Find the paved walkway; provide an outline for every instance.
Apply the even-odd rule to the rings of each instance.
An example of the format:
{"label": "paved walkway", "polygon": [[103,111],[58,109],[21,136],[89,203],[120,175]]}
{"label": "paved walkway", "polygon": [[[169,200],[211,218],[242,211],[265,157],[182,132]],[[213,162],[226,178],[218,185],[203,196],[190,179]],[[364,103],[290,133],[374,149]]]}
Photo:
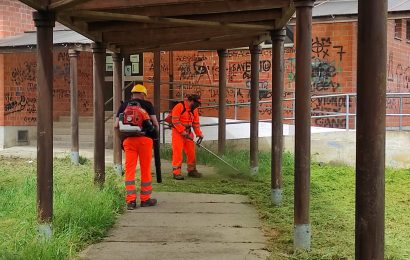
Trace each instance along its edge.
{"label": "paved walkway", "polygon": [[156,207],[142,208],[127,212],[119,217],[115,226],[101,243],[92,245],[81,254],[81,258],[90,259],[195,259],[265,259],[269,254],[265,249],[265,238],[261,232],[259,219],[254,208],[249,205],[249,201],[245,196],[233,195],[222,195],[175,193],[162,192],[155,195],[158,199],[159,203]]}
{"label": "paved walkway", "polygon": [[[262,233],[260,223],[255,209],[251,206],[247,197],[238,195],[220,195],[164,192],[158,193],[154,192],[154,196],[160,201],[156,207],[142,208],[126,212],[118,218],[117,222],[106,238],[100,243],[92,245],[81,253],[81,257],[87,259],[142,259],[146,260],[153,259],[225,259],[229,260],[246,259],[266,259],[269,254],[265,249],[266,240]],[[37,147],[19,146],[0,150],[0,156],[36,159]],[[54,156],[60,157],[69,156],[71,150],[64,148],[54,148]],[[199,170],[206,176],[216,173],[211,167],[198,166]],[[81,149],[80,154],[91,159],[93,155],[93,149]],[[163,161],[162,165],[164,174],[171,172],[171,163]],[[106,161],[109,165],[112,161],[112,150],[106,150]]]}

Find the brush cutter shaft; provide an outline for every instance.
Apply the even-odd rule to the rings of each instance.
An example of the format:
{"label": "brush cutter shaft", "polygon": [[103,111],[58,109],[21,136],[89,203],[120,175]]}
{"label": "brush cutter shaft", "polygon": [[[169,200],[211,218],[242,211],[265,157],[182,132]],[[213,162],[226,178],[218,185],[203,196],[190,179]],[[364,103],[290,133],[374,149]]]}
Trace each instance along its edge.
{"label": "brush cutter shaft", "polygon": [[[188,136],[184,138],[186,138],[196,143],[196,145],[200,147],[208,152],[217,158],[228,166],[236,171],[236,172],[241,173],[240,171],[229,163],[213,152],[207,148],[203,146],[200,142],[195,142],[194,139]],[[169,125],[160,121],[163,125]],[[172,125],[171,127],[173,127]]]}
{"label": "brush cutter shaft", "polygon": [[211,154],[227,165],[231,168],[238,172],[240,172],[239,170],[230,164],[219,156],[207,148],[205,147],[201,144],[197,144],[197,145]]}

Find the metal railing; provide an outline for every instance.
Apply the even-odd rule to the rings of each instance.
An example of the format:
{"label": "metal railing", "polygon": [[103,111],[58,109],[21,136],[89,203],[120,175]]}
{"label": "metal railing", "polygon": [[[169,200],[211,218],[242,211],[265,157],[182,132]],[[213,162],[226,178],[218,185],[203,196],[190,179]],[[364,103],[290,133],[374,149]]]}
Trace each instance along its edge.
{"label": "metal railing", "polygon": [[[356,113],[357,93],[339,93],[337,94],[330,94],[316,95],[311,97],[311,110],[312,126],[335,128],[349,130],[356,129],[356,121],[357,115]],[[386,114],[387,128],[390,130],[410,130],[410,93],[386,93]],[[175,81],[173,82],[163,81],[159,84],[172,86],[173,94],[178,98],[170,99],[160,99],[163,101],[182,101],[188,94],[195,93],[203,94],[201,92],[208,91],[214,95],[203,95],[203,105],[200,110],[216,109],[220,106],[217,102],[217,90],[211,91],[208,89],[218,89],[219,87],[214,85],[196,84]],[[238,120],[241,108],[250,107],[250,102],[243,102],[247,99],[242,97],[241,102],[239,96],[247,95],[246,91],[250,91],[250,88],[235,86],[227,86],[227,90],[232,101],[226,104],[228,108],[233,107],[233,116],[227,118],[229,119]],[[283,98],[284,110],[283,121],[294,125],[295,115],[295,102],[294,93],[290,92],[290,98]],[[271,96],[265,95],[259,103],[259,108],[272,109],[266,104],[271,104]],[[240,121],[226,122],[227,125],[234,124],[251,123],[245,120]],[[214,126],[218,125],[217,122],[210,124],[202,124],[201,127]],[[162,118],[163,120],[169,111],[162,112]],[[258,122],[271,122],[271,119],[263,119]],[[269,89],[261,89],[260,94],[266,93]],[[165,131],[170,128],[163,127],[163,138],[165,135]],[[125,89],[135,82],[131,82],[122,88]],[[143,83],[153,83],[153,80],[147,80]],[[112,101],[112,98],[105,102],[107,104]],[[112,115],[105,119],[107,120],[111,119]],[[391,118],[398,118],[398,120],[391,120]],[[407,121],[403,120],[407,117]],[[403,113],[404,111],[409,113]]]}
{"label": "metal railing", "polygon": [[[311,115],[312,120],[316,120],[311,124],[313,126],[343,129],[348,131],[356,128],[356,123],[357,115],[356,113],[357,93],[341,93],[339,94],[330,94],[316,95],[311,97],[311,102],[312,106]],[[410,112],[410,93],[386,93],[386,114],[387,128],[391,130],[402,130],[406,127],[410,128],[410,113],[403,113],[404,109]],[[188,93],[196,93],[191,88],[196,86],[202,88],[218,88],[218,86],[198,84],[185,84],[181,82],[173,82],[174,90],[179,88],[180,94],[178,99],[161,99],[171,101],[181,101]],[[229,86],[228,89],[233,89],[233,103],[226,104],[227,107],[234,107],[234,116],[227,119],[238,119],[239,108],[250,107],[250,102],[238,102],[238,92],[244,90],[249,92],[250,88],[236,87]],[[289,121],[294,123],[295,117],[295,97],[283,98],[284,108],[284,122]],[[213,103],[204,101],[205,105],[200,108],[202,110],[219,107],[218,103]],[[226,122],[227,125],[232,124],[251,123],[248,121],[243,120],[234,122]],[[262,100],[259,102],[260,108],[264,105],[272,102],[269,97],[269,100]],[[219,125],[217,122],[210,124],[201,124],[202,127]],[[390,122],[389,119],[399,117],[397,127],[395,121]],[[404,117],[409,117],[408,123],[404,124]],[[265,119],[258,122],[270,122],[273,120]],[[170,111],[165,111],[162,116],[164,117]],[[163,127],[163,137],[167,128]],[[162,84],[169,84],[172,82],[165,82]],[[392,102],[392,100],[398,100],[398,102]],[[409,102],[404,102],[407,98]],[[270,108],[266,106],[262,108]]]}

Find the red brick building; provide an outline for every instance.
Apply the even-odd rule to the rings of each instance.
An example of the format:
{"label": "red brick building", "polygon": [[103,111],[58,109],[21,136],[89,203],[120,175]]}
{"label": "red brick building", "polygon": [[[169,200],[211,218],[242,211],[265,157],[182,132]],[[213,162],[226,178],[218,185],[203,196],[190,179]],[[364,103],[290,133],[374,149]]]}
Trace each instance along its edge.
{"label": "red brick building", "polygon": [[[30,8],[15,0],[0,0],[0,147],[10,146],[16,144],[18,130],[28,130],[30,140],[36,136],[36,104],[41,101],[36,100],[36,55],[32,44],[35,33],[21,33],[34,30]],[[319,1],[313,12],[314,17],[312,47],[312,95],[356,93],[357,1],[345,1],[337,3],[336,1]],[[161,81],[168,82],[171,76],[177,82],[174,86],[173,97],[178,99],[187,94],[195,92],[200,93],[208,105],[216,104],[218,100],[218,88],[207,85],[218,86],[218,54],[214,51],[177,51],[161,53]],[[410,75],[410,9],[396,1],[389,1],[388,44],[388,92],[409,93]],[[89,44],[84,38],[57,25],[55,36],[59,35],[60,42],[55,44],[54,57],[54,119],[58,120],[60,116],[70,116],[69,64],[68,49],[74,46],[85,46]],[[227,95],[227,104],[249,102],[250,54],[246,49],[228,50],[227,80],[229,89]],[[79,85],[79,108],[81,116],[92,116],[92,56],[90,52],[80,52],[78,65]],[[271,81],[271,65],[272,53],[269,45],[264,45],[260,55],[260,99],[267,102],[261,104],[259,113],[262,119],[270,119]],[[312,98],[312,108],[314,115],[321,115],[325,113],[345,113],[348,106],[350,113],[354,113],[355,101],[354,95],[347,100],[345,95],[338,96]],[[140,58],[126,57],[125,75],[127,80],[140,81],[150,81],[153,76],[153,53],[144,53]],[[285,50],[285,98],[293,98],[295,73],[295,47],[287,43]],[[410,98],[387,98],[387,113],[410,113]],[[346,128],[346,116],[341,115],[336,117],[316,118],[312,119],[312,125],[328,127]],[[229,107],[226,115],[231,118],[249,119],[249,106],[242,106],[237,108]],[[169,94],[168,84],[161,85],[162,111],[167,110]],[[107,57],[106,101],[113,95],[110,80],[110,61]],[[292,117],[293,101],[285,101],[285,117]],[[391,127],[399,126],[399,117],[388,117],[387,125]],[[218,111],[214,108],[202,110],[203,115],[216,116]],[[354,127],[354,115],[349,118],[349,127]],[[151,83],[145,82],[151,95],[153,88]],[[410,126],[409,120],[403,119],[400,124]],[[106,110],[113,110],[108,103]],[[183,90],[180,83],[184,84]]]}

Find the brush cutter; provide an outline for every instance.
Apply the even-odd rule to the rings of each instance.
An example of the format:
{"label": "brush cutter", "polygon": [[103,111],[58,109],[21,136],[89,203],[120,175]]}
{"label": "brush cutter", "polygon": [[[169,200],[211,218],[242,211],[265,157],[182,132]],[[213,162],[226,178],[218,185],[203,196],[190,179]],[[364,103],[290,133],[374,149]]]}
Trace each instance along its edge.
{"label": "brush cutter", "polygon": [[[241,173],[241,171],[235,167],[219,156],[212,151],[201,144],[203,138],[200,138],[195,142],[194,139],[188,136],[185,136],[185,138],[186,138],[196,143],[197,146],[203,149],[221,161],[226,165],[233,169],[234,170],[238,173]],[[162,120],[159,122],[170,127],[175,127],[172,125],[168,124],[163,120]]]}
{"label": "brush cutter", "polygon": [[237,168],[233,166],[222,158],[204,146],[200,143],[196,142],[197,146],[198,146],[214,156],[215,157],[217,158],[225,164],[234,170],[239,173],[241,173]]}

